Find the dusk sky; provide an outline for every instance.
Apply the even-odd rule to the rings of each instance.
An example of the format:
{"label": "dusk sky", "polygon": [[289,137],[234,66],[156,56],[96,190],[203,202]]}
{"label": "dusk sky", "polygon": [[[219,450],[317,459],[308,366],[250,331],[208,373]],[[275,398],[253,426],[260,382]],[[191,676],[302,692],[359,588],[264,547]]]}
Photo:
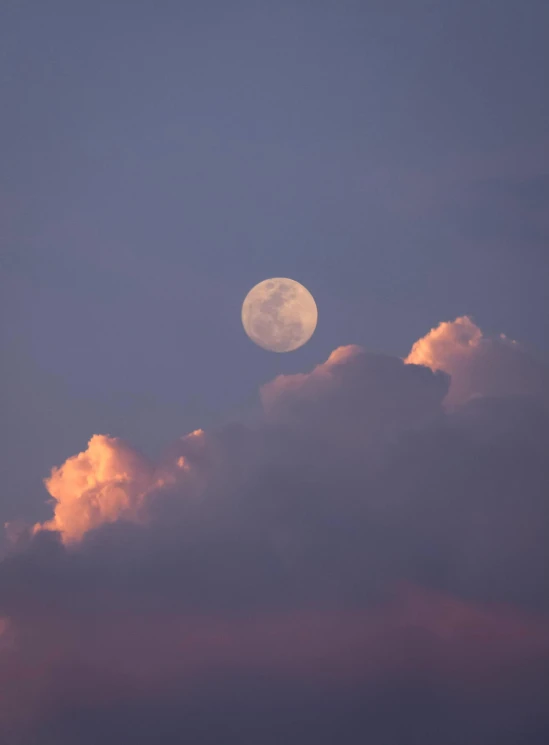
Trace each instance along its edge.
{"label": "dusk sky", "polygon": [[[0,10],[0,520],[0,723],[0,745],[314,745],[546,745],[549,741],[549,338],[549,4],[544,0],[394,0],[186,2],[179,0],[1,0]],[[251,287],[270,276],[295,278],[313,294],[319,323],[309,343],[281,355],[258,347],[243,332],[240,306]]]}

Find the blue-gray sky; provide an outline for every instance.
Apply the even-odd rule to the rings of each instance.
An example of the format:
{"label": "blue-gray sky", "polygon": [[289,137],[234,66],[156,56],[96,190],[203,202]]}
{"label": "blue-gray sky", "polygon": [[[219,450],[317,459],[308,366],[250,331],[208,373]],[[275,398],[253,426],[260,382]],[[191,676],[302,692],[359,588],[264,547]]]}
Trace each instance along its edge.
{"label": "blue-gray sky", "polygon": [[[543,347],[547,339],[549,104],[545,83],[549,13],[544,1],[406,2],[106,2],[5,0],[0,11],[1,70],[0,177],[3,384],[2,457],[9,489],[5,515],[41,508],[40,478],[96,431],[126,436],[154,453],[178,434],[206,423],[247,400],[259,384],[279,372],[308,368],[341,343],[359,343],[370,349],[405,354],[413,342],[439,321],[470,313],[483,327]],[[242,298],[254,283],[269,276],[292,276],[305,284],[317,298],[320,320],[313,342],[296,354],[280,357],[256,349],[242,334],[239,312]]]}

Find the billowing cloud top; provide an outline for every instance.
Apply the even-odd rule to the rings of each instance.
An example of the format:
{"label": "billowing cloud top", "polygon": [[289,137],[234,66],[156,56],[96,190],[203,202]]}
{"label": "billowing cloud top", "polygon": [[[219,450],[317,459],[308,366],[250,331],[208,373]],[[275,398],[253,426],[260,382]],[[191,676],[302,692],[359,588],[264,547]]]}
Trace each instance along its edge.
{"label": "billowing cloud top", "polygon": [[451,385],[447,401],[450,406],[463,403],[473,396],[515,395],[520,394],[538,396],[547,403],[549,399],[547,368],[526,351],[521,345],[502,334],[496,337],[486,337],[469,317],[463,316],[452,322],[443,322],[414,344],[405,362],[427,366],[434,370],[443,370],[451,376]]}
{"label": "billowing cloud top", "polygon": [[68,540],[80,539],[88,531],[108,522],[113,522],[120,518],[135,519],[139,516],[144,498],[153,485],[152,470],[138,454],[118,439],[104,435],[94,435],[89,442],[87,450],[68,459],[61,467],[53,469],[51,475],[44,483],[55,502],[54,518],[45,527],[58,531]]}
{"label": "billowing cloud top", "polygon": [[549,453],[548,370],[514,341],[486,335],[467,316],[440,325],[414,344],[406,360],[369,353],[356,346],[338,348],[310,373],[278,377],[260,389],[262,412],[256,419],[182,437],[157,465],[117,438],[94,434],[86,449],[52,470],[45,483],[54,503],[52,519],[25,532],[15,531],[12,549],[0,564],[0,742],[84,745],[100,742],[298,742],[459,743],[465,745],[549,741],[544,685],[549,671],[549,595],[546,579],[549,566]]}

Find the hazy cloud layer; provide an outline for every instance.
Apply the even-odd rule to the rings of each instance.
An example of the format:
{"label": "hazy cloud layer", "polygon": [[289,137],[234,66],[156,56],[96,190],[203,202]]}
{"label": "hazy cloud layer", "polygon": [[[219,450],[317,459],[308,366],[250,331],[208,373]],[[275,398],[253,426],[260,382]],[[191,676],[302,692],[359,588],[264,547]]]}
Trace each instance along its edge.
{"label": "hazy cloud layer", "polygon": [[466,317],[440,325],[414,344],[406,361],[343,346],[309,373],[279,377],[261,388],[262,411],[256,419],[182,437],[159,464],[152,464],[116,437],[93,435],[85,451],[69,458],[46,479],[54,514],[46,524],[12,532],[12,552],[0,563],[0,741],[17,745],[175,742],[216,743],[285,742],[485,745],[548,742],[549,720],[544,706],[549,676],[549,457],[548,370],[507,337],[487,337]]}

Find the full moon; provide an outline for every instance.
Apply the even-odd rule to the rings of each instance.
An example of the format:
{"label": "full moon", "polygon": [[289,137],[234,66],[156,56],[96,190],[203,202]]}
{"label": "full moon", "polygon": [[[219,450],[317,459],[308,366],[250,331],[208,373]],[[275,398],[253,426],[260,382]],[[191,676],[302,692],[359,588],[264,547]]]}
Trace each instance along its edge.
{"label": "full moon", "polygon": [[251,340],[264,349],[276,352],[287,352],[295,350],[304,345],[312,336],[316,328],[318,315],[316,303],[310,292],[297,281],[286,278],[272,278],[263,281],[254,286],[247,295],[242,306],[242,321],[244,329]]}

